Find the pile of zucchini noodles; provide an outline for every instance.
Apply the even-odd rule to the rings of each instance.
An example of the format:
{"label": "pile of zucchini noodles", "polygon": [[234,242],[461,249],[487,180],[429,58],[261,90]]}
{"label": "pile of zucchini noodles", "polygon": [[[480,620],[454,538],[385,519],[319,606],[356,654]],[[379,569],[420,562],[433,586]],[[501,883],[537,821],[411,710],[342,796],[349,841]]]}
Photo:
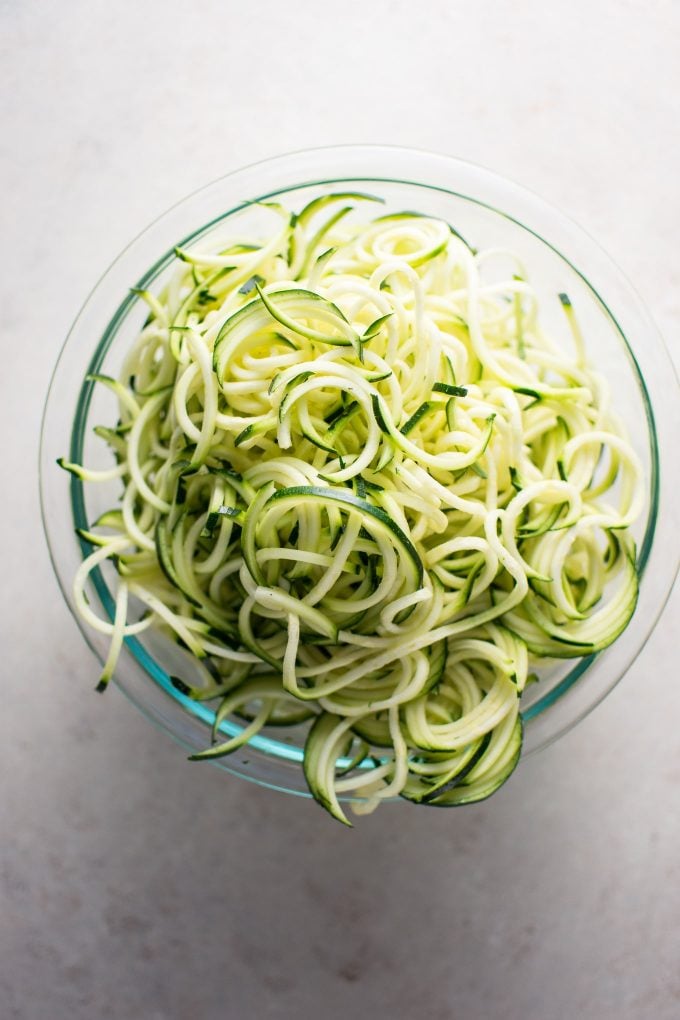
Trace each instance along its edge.
{"label": "pile of zucchini noodles", "polygon": [[[641,466],[612,408],[605,379],[587,364],[584,340],[567,295],[547,295],[564,308],[566,343],[547,336],[525,270],[508,251],[473,249],[445,222],[408,212],[375,217],[371,196],[345,193],[318,197],[296,214],[275,203],[265,203],[278,226],[263,243],[235,238],[228,246],[178,250],[173,275],[159,293],[139,292],[149,307],[148,319],[126,357],[120,378],[93,377],[118,397],[119,421],[95,430],[113,450],[117,464],[103,472],[60,462],[85,482],[122,480],[123,499],[79,536],[95,550],[83,562],[74,581],[75,603],[84,620],[111,639],[99,689],[113,674],[124,638],[159,627],[194,655],[202,683],[172,680],[185,696],[217,703],[212,745],[193,759],[225,756],[268,726],[307,726],[303,768],[310,791],[337,819],[349,824],[340,801],[349,797],[358,813],[396,795],[441,807],[480,800],[503,784],[519,760],[522,735],[520,697],[540,658],[580,657],[608,646],[627,625],[637,598],[635,548],[628,528],[642,508]],[[116,571],[113,620],[98,617],[85,596],[89,574],[106,563]],[[235,716],[244,722],[240,734],[225,741],[221,723]],[[493,265],[513,268],[503,279],[486,279]]]}

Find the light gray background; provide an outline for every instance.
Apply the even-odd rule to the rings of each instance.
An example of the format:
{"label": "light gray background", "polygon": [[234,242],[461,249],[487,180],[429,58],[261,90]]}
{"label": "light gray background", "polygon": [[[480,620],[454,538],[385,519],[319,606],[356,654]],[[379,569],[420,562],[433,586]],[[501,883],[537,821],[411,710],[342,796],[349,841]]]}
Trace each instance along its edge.
{"label": "light gray background", "polygon": [[520,768],[504,791],[487,804],[452,813],[389,806],[347,832],[309,802],[286,798],[184,761],[183,753],[112,690],[102,699],[90,693],[97,668],[60,599],[44,549],[37,504],[36,453],[39,416],[52,366],[69,325],[94,281],[132,235],[185,193],[246,162],[299,147],[349,141],[380,141],[426,147],[486,164],[540,192],[593,233],[635,282],[678,358],[680,190],[680,5],[672,0],[474,0],[299,2],[127,2],[0,2],[2,108],[1,346],[2,486],[1,828],[0,1020],[243,1020],[347,1017],[497,1020],[671,1020],[680,1016],[680,777],[677,591],[657,632],[625,681],[578,730]]}

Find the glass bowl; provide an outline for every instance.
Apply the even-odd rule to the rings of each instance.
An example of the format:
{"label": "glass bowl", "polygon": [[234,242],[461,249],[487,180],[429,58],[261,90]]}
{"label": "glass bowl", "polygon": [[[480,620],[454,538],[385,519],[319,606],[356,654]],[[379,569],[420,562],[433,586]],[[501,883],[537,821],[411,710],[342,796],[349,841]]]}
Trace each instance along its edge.
{"label": "glass bowl", "polygon": [[[105,486],[86,486],[56,466],[57,456],[94,466],[108,463],[105,445],[93,437],[92,426],[112,418],[111,396],[85,378],[94,372],[116,375],[123,356],[149,311],[132,289],[159,286],[169,273],[175,246],[222,234],[257,236],[264,209],[254,203],[273,198],[296,210],[315,196],[335,190],[367,191],[384,198],[387,212],[410,209],[448,221],[475,247],[506,247],[523,259],[539,296],[568,292],[587,339],[590,362],[608,374],[616,409],[624,418],[645,470],[646,508],[634,528],[641,579],[639,602],[630,625],[611,647],[600,654],[556,664],[523,695],[524,756],[542,748],[574,726],[602,700],[633,663],[654,628],[671,589],[678,568],[680,534],[676,495],[680,487],[680,460],[674,447],[680,435],[680,405],[676,375],[660,336],[628,281],[596,244],[567,217],[525,189],[489,171],[452,158],[400,148],[369,146],[346,146],[305,151],[268,160],[227,175],[180,202],[150,226],[126,248],[95,287],[71,329],[54,372],[44,414],[41,447],[41,495],[44,527],[59,585],[85,639],[101,663],[106,658],[107,640],[82,623],[74,608],[70,585],[85,550],[73,529],[87,526],[113,501]],[[191,669],[187,655],[164,637],[148,633],[126,641],[114,680],[140,710],[192,752],[207,747],[214,713],[209,705],[188,700],[171,685],[170,674]],[[216,765],[229,772],[282,791],[308,795],[301,767],[303,732],[269,730]],[[88,598],[110,616],[113,604],[105,576],[95,572]],[[557,302],[540,303],[544,321],[557,335],[566,328]],[[239,731],[239,723],[228,720],[222,727],[229,736]]]}

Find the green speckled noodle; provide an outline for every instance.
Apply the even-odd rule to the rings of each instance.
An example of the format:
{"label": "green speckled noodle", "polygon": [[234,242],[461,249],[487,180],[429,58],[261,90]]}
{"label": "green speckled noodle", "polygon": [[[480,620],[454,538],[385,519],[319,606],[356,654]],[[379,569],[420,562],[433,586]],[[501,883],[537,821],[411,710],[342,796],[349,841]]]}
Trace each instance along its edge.
{"label": "green speckled noodle", "polygon": [[[322,195],[295,212],[274,201],[261,204],[272,224],[267,235],[177,248],[175,270],[163,287],[138,292],[150,310],[116,380],[97,376],[117,400],[118,417],[97,429],[116,461],[98,471],[63,462],[84,483],[122,481],[121,502],[79,534],[93,549],[76,574],[73,599],[86,623],[112,638],[99,687],[108,684],[124,640],[151,627],[170,635],[196,658],[202,684],[175,677],[176,690],[195,701],[216,702],[212,745],[193,759],[226,756],[269,726],[307,726],[303,768],[310,791],[338,820],[349,823],[340,801],[350,796],[358,813],[397,795],[422,804],[446,807],[486,798],[507,779],[521,755],[521,695],[542,661],[589,656],[610,644],[626,626],[636,606],[637,571],[630,527],[644,507],[643,468],[612,405],[606,379],[588,363],[588,344],[568,295],[533,291],[530,271],[508,250],[475,248],[448,223],[412,212],[381,215],[380,196],[350,192]],[[97,615],[84,596],[90,572],[108,568],[116,594],[111,620]],[[547,305],[563,317],[559,339],[542,320]],[[244,724],[224,741],[222,722],[236,716]]]}

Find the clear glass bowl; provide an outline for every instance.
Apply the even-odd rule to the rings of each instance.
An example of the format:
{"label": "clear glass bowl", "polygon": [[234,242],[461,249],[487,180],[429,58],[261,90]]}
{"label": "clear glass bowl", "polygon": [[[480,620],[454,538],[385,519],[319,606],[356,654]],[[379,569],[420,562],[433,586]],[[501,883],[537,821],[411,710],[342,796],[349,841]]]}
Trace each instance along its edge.
{"label": "clear glass bowl", "polygon": [[[646,502],[643,517],[635,526],[641,578],[639,603],[630,625],[611,647],[597,656],[557,663],[523,697],[525,728],[524,756],[542,748],[575,725],[604,698],[635,660],[657,622],[675,579],[680,552],[680,520],[678,516],[680,408],[677,377],[659,334],[634,291],[617,267],[579,227],[535,195],[487,170],[451,158],[400,148],[352,145],[300,152],[262,162],[223,177],[174,206],[129,245],[100,280],[74,323],[57,363],[45,408],[41,448],[41,494],[44,526],[58,583],[87,643],[101,662],[106,658],[107,640],[84,625],[74,611],[70,584],[84,552],[73,528],[87,526],[118,494],[103,486],[82,484],[55,465],[58,455],[93,466],[109,463],[103,443],[92,436],[93,425],[113,419],[111,396],[85,379],[93,371],[116,375],[123,355],[146,318],[147,308],[129,288],[158,287],[169,272],[175,244],[187,245],[210,234],[257,236],[265,211],[254,202],[274,198],[295,209],[317,195],[339,189],[378,193],[386,202],[386,211],[414,210],[449,221],[476,247],[505,247],[520,255],[540,296],[568,292],[586,336],[591,363],[607,372],[617,409],[624,417],[645,469]],[[185,698],[170,683],[169,674],[191,670],[190,660],[171,641],[149,633],[127,640],[114,680],[138,708],[191,751],[203,749],[208,743],[213,709]],[[216,765],[227,771],[285,792],[308,794],[301,768],[303,733],[268,731]],[[110,615],[112,600],[104,575],[98,573],[89,594],[92,603]],[[558,334],[566,328],[557,301],[540,302],[543,321]],[[237,733],[240,724],[228,720],[224,732]]]}

